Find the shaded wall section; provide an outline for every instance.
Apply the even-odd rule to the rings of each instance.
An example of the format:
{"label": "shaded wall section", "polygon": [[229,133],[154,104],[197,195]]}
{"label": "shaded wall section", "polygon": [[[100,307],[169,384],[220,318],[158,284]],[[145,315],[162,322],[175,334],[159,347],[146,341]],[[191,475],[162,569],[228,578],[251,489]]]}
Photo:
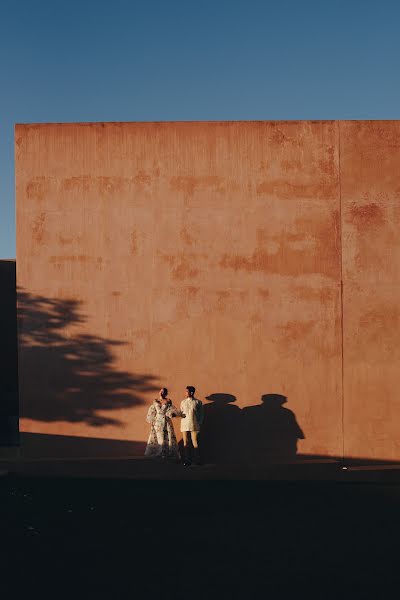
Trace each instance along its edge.
{"label": "shaded wall section", "polygon": [[0,446],[18,445],[19,441],[18,426],[18,383],[17,360],[17,335],[16,286],[16,267],[15,260],[0,260],[0,330],[1,334],[0,355],[0,382],[1,387],[0,404]]}
{"label": "shaded wall section", "polygon": [[400,122],[396,121],[340,122],[341,138],[341,176],[343,223],[343,268],[344,380],[344,416],[345,450],[346,455],[391,460],[400,460],[400,404],[399,400],[400,330],[400,235]]}
{"label": "shaded wall section", "polygon": [[101,454],[99,439],[132,441],[140,449],[148,434],[146,412],[160,385],[167,386],[174,401],[179,403],[188,384],[197,386],[197,396],[207,404],[202,448],[209,460],[261,460],[291,459],[297,454],[339,456],[342,450],[342,377],[339,131],[338,122],[217,122],[213,123],[155,123],[20,125],[16,126],[17,230],[21,428],[26,433],[96,439],[96,454]]}

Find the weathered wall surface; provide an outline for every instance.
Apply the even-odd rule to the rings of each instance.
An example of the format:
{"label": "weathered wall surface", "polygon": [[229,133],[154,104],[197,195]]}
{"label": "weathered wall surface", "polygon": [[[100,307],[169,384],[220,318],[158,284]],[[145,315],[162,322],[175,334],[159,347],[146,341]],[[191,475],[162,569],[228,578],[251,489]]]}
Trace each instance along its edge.
{"label": "weathered wall surface", "polygon": [[341,175],[343,230],[343,291],[344,359],[344,434],[346,455],[387,460],[400,460],[400,405],[399,401],[400,327],[400,309],[399,305],[400,279],[400,121],[373,121],[369,122],[341,122]]}
{"label": "weathered wall surface", "polygon": [[186,384],[197,386],[197,396],[207,402],[203,441],[204,451],[211,459],[256,456],[266,459],[293,456],[297,450],[302,454],[334,456],[342,453],[342,379],[339,124],[335,122],[208,123],[19,125],[16,129],[17,209],[17,248],[20,324],[19,337],[21,428],[25,432],[96,439],[96,454],[100,439],[133,441],[134,451],[141,452],[149,431],[145,419],[147,409],[160,386],[167,386],[174,401],[181,401]]}

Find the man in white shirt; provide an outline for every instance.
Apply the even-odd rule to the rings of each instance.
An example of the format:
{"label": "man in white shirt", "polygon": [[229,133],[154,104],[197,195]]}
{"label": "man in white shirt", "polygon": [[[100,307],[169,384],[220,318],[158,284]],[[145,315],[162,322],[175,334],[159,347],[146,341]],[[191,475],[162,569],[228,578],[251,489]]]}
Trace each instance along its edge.
{"label": "man in white shirt", "polygon": [[194,397],[195,389],[193,386],[186,386],[186,398],[181,403],[181,412],[185,415],[181,420],[181,430],[183,438],[184,448],[184,465],[188,466],[191,464],[190,449],[189,443],[191,438],[194,451],[194,460],[195,464],[200,464],[200,460],[198,444],[198,436],[204,417],[204,412],[202,402]]}

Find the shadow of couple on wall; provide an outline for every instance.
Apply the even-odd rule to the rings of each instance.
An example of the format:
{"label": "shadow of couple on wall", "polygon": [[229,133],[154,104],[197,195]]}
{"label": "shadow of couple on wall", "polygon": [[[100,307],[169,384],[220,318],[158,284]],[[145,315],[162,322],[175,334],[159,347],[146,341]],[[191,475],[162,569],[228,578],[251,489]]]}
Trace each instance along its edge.
{"label": "shadow of couple on wall", "polygon": [[300,427],[293,412],[284,406],[287,402],[287,397],[283,395],[274,393],[262,394],[260,404],[245,407],[241,409],[235,404],[236,396],[226,393],[214,393],[206,397],[208,403],[204,405],[205,416],[201,434],[202,452],[205,462],[214,463],[256,463],[260,462],[292,459],[296,457],[298,440],[305,439],[304,433]]}

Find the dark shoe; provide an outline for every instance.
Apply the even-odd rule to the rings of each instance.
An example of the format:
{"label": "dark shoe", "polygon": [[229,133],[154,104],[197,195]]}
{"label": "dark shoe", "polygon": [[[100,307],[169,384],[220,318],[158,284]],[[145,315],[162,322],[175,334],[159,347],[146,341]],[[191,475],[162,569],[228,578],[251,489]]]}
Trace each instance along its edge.
{"label": "dark shoe", "polygon": [[183,454],[183,465],[185,466],[189,466],[191,465],[190,450],[188,447],[184,447]]}
{"label": "dark shoe", "polygon": [[200,457],[199,448],[194,448],[194,464],[197,465],[201,465],[201,461]]}

